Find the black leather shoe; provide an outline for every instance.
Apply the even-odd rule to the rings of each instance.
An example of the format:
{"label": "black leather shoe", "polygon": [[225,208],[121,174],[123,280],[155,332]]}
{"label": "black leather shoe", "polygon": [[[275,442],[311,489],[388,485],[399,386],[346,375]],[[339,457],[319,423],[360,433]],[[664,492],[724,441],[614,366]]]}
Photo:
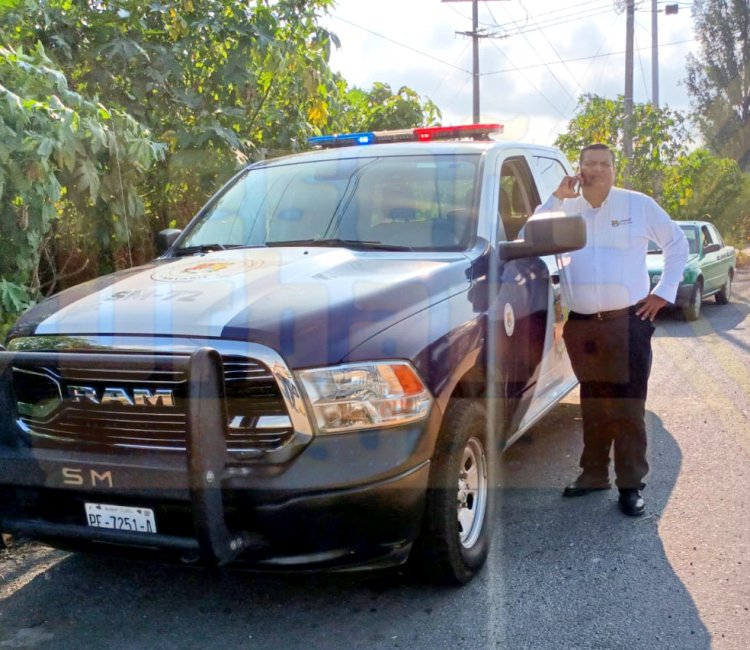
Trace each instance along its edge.
{"label": "black leather shoe", "polygon": [[627,515],[636,517],[641,516],[645,513],[645,503],[640,490],[633,488],[628,489],[620,489],[618,502],[622,512]]}
{"label": "black leather shoe", "polygon": [[592,492],[611,489],[611,484],[607,477],[593,477],[582,473],[575,481],[564,488],[563,497],[574,497],[583,496]]}

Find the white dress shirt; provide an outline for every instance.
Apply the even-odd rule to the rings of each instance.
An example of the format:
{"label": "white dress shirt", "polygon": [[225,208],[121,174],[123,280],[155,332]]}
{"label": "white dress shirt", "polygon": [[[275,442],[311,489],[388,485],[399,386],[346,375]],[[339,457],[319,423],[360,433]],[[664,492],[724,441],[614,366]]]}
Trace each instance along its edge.
{"label": "white dress shirt", "polygon": [[641,193],[613,187],[600,208],[593,208],[582,195],[571,199],[559,199],[552,195],[536,212],[563,212],[568,215],[581,214],[586,224],[587,244],[583,249],[559,255],[563,305],[576,312],[586,314],[625,308],[634,305],[649,294],[650,284],[646,260],[649,240],[654,241],[663,251],[664,265],[661,279],[651,292],[670,302],[674,302],[688,256],[688,243],[682,230],[653,199]]}

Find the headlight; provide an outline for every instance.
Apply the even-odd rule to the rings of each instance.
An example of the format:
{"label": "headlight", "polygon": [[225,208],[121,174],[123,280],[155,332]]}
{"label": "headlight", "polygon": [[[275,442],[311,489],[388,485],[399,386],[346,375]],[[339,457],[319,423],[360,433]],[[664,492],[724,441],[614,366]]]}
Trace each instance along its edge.
{"label": "headlight", "polygon": [[318,431],[322,434],[398,425],[420,420],[426,416],[432,403],[432,397],[410,363],[400,361],[354,364],[300,371],[296,373],[306,392],[312,406]]}

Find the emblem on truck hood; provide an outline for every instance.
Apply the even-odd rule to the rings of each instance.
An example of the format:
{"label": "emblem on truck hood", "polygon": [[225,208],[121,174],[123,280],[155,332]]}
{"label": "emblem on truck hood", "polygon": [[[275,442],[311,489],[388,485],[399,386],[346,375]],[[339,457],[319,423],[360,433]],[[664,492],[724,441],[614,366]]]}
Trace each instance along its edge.
{"label": "emblem on truck hood", "polygon": [[163,407],[175,407],[175,401],[173,391],[168,389],[158,389],[154,391],[143,388],[126,389],[118,387],[107,387],[99,394],[94,387],[86,386],[69,385],[67,388],[68,396],[73,402],[87,402],[95,404],[115,404],[123,406]]}
{"label": "emblem on truck hood", "polygon": [[208,261],[196,261],[186,260],[169,264],[151,274],[152,280],[168,282],[190,282],[210,280],[218,280],[238,275],[245,272],[266,266],[268,262],[261,259],[243,258],[245,259]]}

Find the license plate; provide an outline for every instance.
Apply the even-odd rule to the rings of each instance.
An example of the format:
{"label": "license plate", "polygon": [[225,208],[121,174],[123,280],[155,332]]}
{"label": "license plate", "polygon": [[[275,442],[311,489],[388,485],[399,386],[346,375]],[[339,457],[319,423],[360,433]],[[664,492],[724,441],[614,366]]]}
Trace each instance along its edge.
{"label": "license plate", "polygon": [[152,509],[131,507],[107,504],[84,503],[88,525],[94,527],[137,532],[156,533],[156,527],[154,513]]}

